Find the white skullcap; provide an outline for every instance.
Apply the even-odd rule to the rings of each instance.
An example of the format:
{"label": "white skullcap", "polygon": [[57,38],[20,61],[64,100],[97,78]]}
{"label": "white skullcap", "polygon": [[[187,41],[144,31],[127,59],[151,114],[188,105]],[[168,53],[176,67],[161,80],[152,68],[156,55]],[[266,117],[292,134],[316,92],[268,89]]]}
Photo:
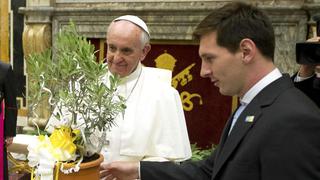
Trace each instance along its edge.
{"label": "white skullcap", "polygon": [[143,20],[136,16],[132,15],[123,15],[125,16],[121,16],[113,20],[113,22],[115,22],[121,20],[125,20],[133,23],[143,29],[148,35],[150,38],[150,34],[147,26]]}

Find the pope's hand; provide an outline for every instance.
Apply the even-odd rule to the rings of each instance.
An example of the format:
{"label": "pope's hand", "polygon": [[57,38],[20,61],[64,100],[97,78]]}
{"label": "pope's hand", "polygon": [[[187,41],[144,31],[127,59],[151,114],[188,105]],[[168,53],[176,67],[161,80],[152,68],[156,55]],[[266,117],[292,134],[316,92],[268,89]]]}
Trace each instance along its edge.
{"label": "pope's hand", "polygon": [[102,163],[100,167],[100,179],[111,180],[115,180],[113,179],[120,180],[130,180],[137,179],[139,178],[139,174],[138,170],[139,168],[139,162],[111,162],[113,163],[105,164],[107,163]]}

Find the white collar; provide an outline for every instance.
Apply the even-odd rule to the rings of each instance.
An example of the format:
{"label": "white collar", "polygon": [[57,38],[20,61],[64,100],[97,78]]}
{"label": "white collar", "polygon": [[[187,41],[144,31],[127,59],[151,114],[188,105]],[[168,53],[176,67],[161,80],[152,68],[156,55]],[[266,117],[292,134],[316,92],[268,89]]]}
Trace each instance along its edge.
{"label": "white collar", "polygon": [[139,62],[136,69],[129,75],[120,79],[120,82],[118,88],[119,91],[118,92],[128,100],[132,94],[134,90],[135,90],[140,78],[142,71],[142,64]]}
{"label": "white collar", "polygon": [[138,78],[140,73],[142,70],[142,64],[139,62],[136,68],[132,73],[125,77],[121,78],[120,83],[121,84],[129,83],[130,82]]}
{"label": "white collar", "polygon": [[282,75],[278,68],[275,68],[274,70],[269,73],[265,76],[252,87],[244,94],[243,98],[240,99],[240,103],[242,104],[246,104],[250,103],[255,96],[263,89],[268,85],[282,76]]}

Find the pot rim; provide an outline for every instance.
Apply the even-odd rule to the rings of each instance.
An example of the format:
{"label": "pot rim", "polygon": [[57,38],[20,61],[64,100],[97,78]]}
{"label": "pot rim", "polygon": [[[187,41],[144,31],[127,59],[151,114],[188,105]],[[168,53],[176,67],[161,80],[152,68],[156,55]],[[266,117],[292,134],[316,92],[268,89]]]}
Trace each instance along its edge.
{"label": "pot rim", "polygon": [[[98,163],[100,165],[104,160],[104,159],[103,155],[99,153],[99,157],[96,159],[95,160],[83,163],[80,164],[80,169],[90,168],[93,167],[97,166]],[[74,164],[72,163],[65,163],[67,164],[63,164],[64,169],[67,168],[65,169],[69,168],[74,167]]]}

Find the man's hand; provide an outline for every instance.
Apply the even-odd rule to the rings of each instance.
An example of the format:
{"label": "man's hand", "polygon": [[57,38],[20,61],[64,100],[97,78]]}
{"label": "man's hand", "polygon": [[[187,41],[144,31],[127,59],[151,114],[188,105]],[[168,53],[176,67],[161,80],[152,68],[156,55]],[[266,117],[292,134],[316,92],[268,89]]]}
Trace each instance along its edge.
{"label": "man's hand", "polygon": [[138,179],[139,177],[139,162],[113,162],[109,164],[101,164],[100,169],[100,179],[111,180],[115,180],[113,179],[120,180],[131,180]]}
{"label": "man's hand", "polygon": [[5,139],[5,143],[6,147],[7,147],[13,143],[13,138],[15,137],[6,137]]}

